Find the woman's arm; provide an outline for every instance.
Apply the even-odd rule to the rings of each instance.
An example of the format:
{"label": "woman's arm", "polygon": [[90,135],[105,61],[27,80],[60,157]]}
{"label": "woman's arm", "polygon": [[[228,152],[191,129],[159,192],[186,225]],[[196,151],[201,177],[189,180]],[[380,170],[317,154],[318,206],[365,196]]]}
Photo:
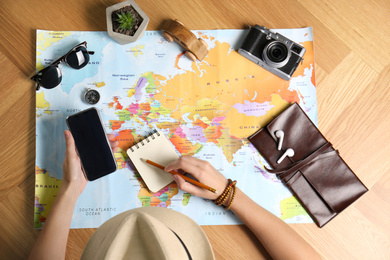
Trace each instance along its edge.
{"label": "woman's arm", "polygon": [[[255,235],[259,240],[273,259],[322,259],[319,255],[309,244],[284,222],[257,204],[238,188],[236,186],[236,195],[232,204],[231,209]],[[174,176],[175,180],[178,184],[179,188],[196,196],[214,200],[223,192],[228,183],[227,179],[219,172],[212,167],[208,162],[193,157],[183,156],[180,159],[168,165],[165,169],[166,171],[177,170],[188,172],[203,183],[218,190],[218,195],[206,190],[195,186],[185,181],[180,176]]]}
{"label": "woman's arm", "polygon": [[65,253],[69,231],[70,226],[73,213],[78,197],[77,193],[72,186],[66,187],[62,184],[56,199],[51,209],[48,217],[38,237],[30,254],[29,259],[38,259],[42,260],[49,259],[65,259]]}
{"label": "woman's arm", "polygon": [[42,260],[49,259],[64,259],[70,225],[73,213],[78,197],[84,189],[87,183],[82,170],[80,160],[77,154],[73,138],[69,131],[65,131],[66,149],[65,158],[63,164],[63,178],[60,190],[41,231],[30,254],[29,259],[38,259]]}
{"label": "woman's arm", "polygon": [[[69,231],[72,217],[77,200],[79,196],[83,191],[87,183],[87,181],[83,173],[80,160],[77,154],[73,137],[69,131],[65,131],[64,133],[66,144],[65,158],[63,164],[63,178],[60,190],[54,203],[51,209],[47,219],[36,241],[29,257],[30,260],[35,259],[43,260],[48,259],[64,259]],[[117,148],[118,142],[111,142],[114,152]],[[113,136],[108,135],[109,139],[113,138]]]}
{"label": "woman's arm", "polygon": [[236,196],[231,208],[231,209],[256,236],[273,259],[321,259],[320,255],[300,236],[282,220],[260,206],[251,199],[237,187],[236,190]]}

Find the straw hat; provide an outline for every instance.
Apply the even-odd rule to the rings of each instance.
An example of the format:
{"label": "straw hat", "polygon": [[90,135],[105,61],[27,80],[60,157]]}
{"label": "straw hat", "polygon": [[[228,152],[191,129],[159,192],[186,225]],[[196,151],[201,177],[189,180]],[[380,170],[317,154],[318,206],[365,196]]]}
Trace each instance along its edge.
{"label": "straw hat", "polygon": [[187,259],[200,260],[214,259],[214,255],[210,244],[205,234],[198,224],[188,217],[171,209],[155,207],[145,207],[127,211],[112,218],[99,227],[91,237],[88,242],[80,259],[135,259],[139,260],[148,259]]}

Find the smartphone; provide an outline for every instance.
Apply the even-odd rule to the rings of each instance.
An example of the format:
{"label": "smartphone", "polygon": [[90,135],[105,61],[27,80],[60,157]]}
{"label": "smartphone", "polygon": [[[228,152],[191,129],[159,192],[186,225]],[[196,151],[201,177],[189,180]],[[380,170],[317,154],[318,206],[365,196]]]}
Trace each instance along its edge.
{"label": "smartphone", "polygon": [[92,181],[107,175],[117,170],[117,165],[108,139],[101,120],[98,110],[95,108],[90,108],[69,116],[66,120],[67,125],[74,138],[77,151],[79,155],[86,178],[90,181]]}

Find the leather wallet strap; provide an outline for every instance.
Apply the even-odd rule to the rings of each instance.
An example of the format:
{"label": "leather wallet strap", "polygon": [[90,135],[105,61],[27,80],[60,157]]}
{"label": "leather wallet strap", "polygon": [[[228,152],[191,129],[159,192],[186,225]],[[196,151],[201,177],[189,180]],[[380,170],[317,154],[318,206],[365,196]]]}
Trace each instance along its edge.
{"label": "leather wallet strap", "polygon": [[331,142],[327,142],[319,148],[304,159],[303,159],[292,164],[287,167],[280,169],[268,169],[266,166],[265,168],[268,172],[274,174],[278,175],[279,178],[285,182],[286,182],[292,177],[293,177],[292,173],[295,173],[302,168],[307,165],[314,161],[322,158],[325,157],[333,155],[338,154],[338,150],[333,150],[329,152],[325,153],[323,152],[332,146]]}

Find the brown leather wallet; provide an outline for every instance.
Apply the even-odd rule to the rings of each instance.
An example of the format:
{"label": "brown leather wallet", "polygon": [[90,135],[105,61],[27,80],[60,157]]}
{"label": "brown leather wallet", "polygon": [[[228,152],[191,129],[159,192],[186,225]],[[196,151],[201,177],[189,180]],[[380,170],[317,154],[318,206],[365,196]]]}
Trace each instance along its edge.
{"label": "brown leather wallet", "polygon": [[[266,169],[268,172],[276,174],[281,181],[286,185],[306,210],[318,226],[322,227],[366,192],[369,190],[366,187],[359,179],[343,160],[338,153],[316,127],[297,103],[294,103],[273,120],[265,127],[259,130],[248,138],[249,140],[265,159],[273,169]],[[281,130],[284,134],[281,150],[278,150],[278,145],[281,139],[276,136],[276,132]],[[278,162],[289,148],[293,149],[294,153],[292,157],[286,156],[279,164]]]}

